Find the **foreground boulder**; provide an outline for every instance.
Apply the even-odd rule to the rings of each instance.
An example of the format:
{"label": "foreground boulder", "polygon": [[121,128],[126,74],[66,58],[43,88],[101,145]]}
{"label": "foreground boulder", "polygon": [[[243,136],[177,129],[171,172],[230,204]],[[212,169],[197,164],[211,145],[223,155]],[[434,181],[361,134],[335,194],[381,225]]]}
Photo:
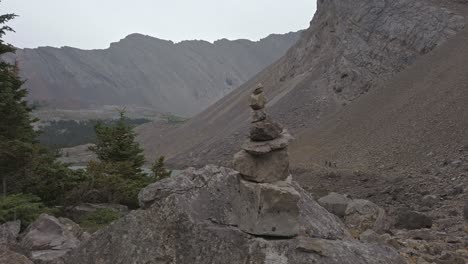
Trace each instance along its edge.
{"label": "foreground boulder", "polygon": [[20,243],[21,247],[29,251],[30,253],[30,258],[35,261],[50,261],[58,258],[64,255],[70,250],[79,246],[82,238],[83,234],[79,226],[70,220],[65,218],[57,218],[43,213],[39,218],[28,227],[22,236]]}
{"label": "foreground boulder", "polygon": [[239,204],[241,175],[237,172],[230,169],[207,165],[204,169],[188,169],[177,176],[165,179],[149,186],[139,194],[140,202],[147,209],[134,211],[94,234],[92,238],[62,258],[65,264],[97,263],[101,264],[156,263],[201,264],[212,263],[314,263],[337,264],[349,263],[358,264],[363,263],[397,264],[406,262],[392,249],[379,245],[362,243],[351,238],[338,218],[321,207],[295,182],[289,183],[298,195],[298,236],[286,239],[276,239],[269,237],[255,236],[239,230],[239,216],[236,208]]}

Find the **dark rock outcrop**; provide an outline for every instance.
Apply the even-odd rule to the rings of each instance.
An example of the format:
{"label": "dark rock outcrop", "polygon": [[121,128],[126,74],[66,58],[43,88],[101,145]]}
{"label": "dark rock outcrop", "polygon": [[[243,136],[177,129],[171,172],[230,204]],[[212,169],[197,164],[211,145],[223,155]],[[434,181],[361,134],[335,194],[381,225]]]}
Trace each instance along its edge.
{"label": "dark rock outcrop", "polygon": [[90,240],[63,258],[63,263],[69,264],[88,263],[112,264],[141,263],[188,263],[192,264],[219,263],[317,263],[336,264],[341,263],[366,264],[371,263],[394,264],[405,263],[397,253],[388,247],[371,244],[366,244],[350,238],[342,223],[334,216],[321,207],[299,186],[292,181],[291,186],[296,190],[300,198],[298,204],[300,213],[298,217],[300,225],[298,237],[278,240],[265,237],[253,236],[238,229],[239,217],[234,209],[239,198],[241,176],[235,171],[217,166],[207,166],[201,170],[189,169],[177,176],[166,179],[149,186],[140,193],[140,202],[146,209],[132,212],[94,235]]}

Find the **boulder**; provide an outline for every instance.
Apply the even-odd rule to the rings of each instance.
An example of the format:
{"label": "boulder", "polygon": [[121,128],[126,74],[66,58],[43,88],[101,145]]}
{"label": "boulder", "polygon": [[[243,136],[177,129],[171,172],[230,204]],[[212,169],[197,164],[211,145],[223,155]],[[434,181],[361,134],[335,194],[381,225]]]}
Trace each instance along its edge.
{"label": "boulder", "polygon": [[371,229],[378,233],[382,233],[390,228],[390,221],[384,210],[380,207],[370,201],[361,199],[357,199],[350,202],[345,212],[345,223],[355,237],[359,237],[360,234],[369,229]]}
{"label": "boulder", "polygon": [[432,218],[425,214],[419,212],[413,211],[406,209],[399,211],[396,222],[395,227],[400,228],[407,229],[409,230],[414,229],[431,228],[433,223]]}
{"label": "boulder", "polygon": [[63,218],[58,219],[52,216],[45,214],[43,214],[26,229],[20,240],[20,245],[24,248],[31,252],[31,258],[35,261],[49,261],[62,256],[70,250],[79,246],[81,237],[83,233],[78,225],[69,219]]}
{"label": "boulder", "polygon": [[21,221],[17,220],[18,221],[13,221],[5,223],[1,225],[0,226],[0,244],[7,244],[5,245],[13,244],[17,242],[17,238],[20,232],[21,228]]}
{"label": "boulder", "polygon": [[25,256],[12,251],[5,246],[4,245],[0,245],[0,263],[3,264],[32,264],[34,263]]}
{"label": "boulder", "polygon": [[256,141],[248,140],[242,145],[242,149],[253,155],[264,155],[273,151],[277,150],[281,150],[287,148],[290,143],[294,138],[286,131],[288,130],[284,130],[280,136],[276,139],[268,141]]}
{"label": "boulder", "polygon": [[338,216],[339,217],[344,217],[346,212],[346,210],[349,204],[352,200],[343,195],[336,193],[333,192],[323,197],[318,200],[318,203],[330,212]]}
{"label": "boulder", "polygon": [[236,213],[239,217],[239,228],[243,231],[252,234],[261,236],[292,237],[298,235],[299,219],[299,213],[298,202],[300,198],[299,193],[286,182],[274,184],[267,184],[269,183],[260,184],[249,182],[244,180],[240,180],[240,195],[239,200],[236,205],[238,208]]}
{"label": "boulder", "polygon": [[[102,264],[153,263],[201,264],[210,263],[286,263],[290,264],[313,263],[340,264],[344,263],[363,264],[375,263],[386,264],[401,264],[405,263],[401,256],[392,249],[374,244],[369,244],[351,239],[344,227],[337,217],[331,214],[321,207],[295,181],[289,184],[299,195],[298,237],[277,239],[270,237],[258,237],[242,231],[239,227],[240,221],[236,211],[240,197],[242,177],[238,173],[229,169],[212,166],[208,166],[199,170],[191,169],[179,175],[154,183],[142,191],[140,203],[145,205],[146,209],[133,211],[96,234],[88,241],[62,258],[64,264],[98,263]],[[161,191],[157,194],[148,195],[152,191]]]}
{"label": "boulder", "polygon": [[287,149],[274,151],[261,156],[252,155],[243,150],[234,155],[233,165],[234,169],[241,173],[245,179],[256,182],[263,183],[269,183],[286,180],[289,175],[289,157]]}
{"label": "boulder", "polygon": [[268,118],[267,119],[257,122],[251,124],[250,129],[250,139],[254,141],[267,141],[272,140],[278,138],[281,134],[283,129],[281,125],[278,123]]}

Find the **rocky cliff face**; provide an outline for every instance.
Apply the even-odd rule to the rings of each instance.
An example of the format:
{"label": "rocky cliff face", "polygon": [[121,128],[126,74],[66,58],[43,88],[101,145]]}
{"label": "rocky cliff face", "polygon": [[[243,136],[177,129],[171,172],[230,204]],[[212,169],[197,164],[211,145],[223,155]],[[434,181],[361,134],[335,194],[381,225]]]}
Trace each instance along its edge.
{"label": "rocky cliff face", "polygon": [[29,91],[29,99],[33,101],[44,101],[49,105],[72,109],[95,107],[103,105],[131,105],[154,108],[160,112],[170,112],[185,116],[191,116],[204,109],[230,91],[235,89],[262,69],[279,58],[297,41],[299,33],[291,33],[283,35],[272,35],[257,42],[242,40],[229,41],[224,39],[211,43],[203,41],[186,41],[176,44],[172,42],[137,34],[133,34],[103,50],[81,50],[69,47],[57,48],[48,47],[18,50],[16,54],[22,76],[29,81],[24,85]]}
{"label": "rocky cliff face", "polygon": [[157,133],[150,124],[139,129],[140,139],[146,147],[148,155],[156,156],[162,154],[172,159],[171,163],[183,165],[191,164],[200,165],[207,162],[222,163],[228,160],[240,139],[247,124],[248,114],[244,107],[250,92],[257,83],[261,82],[267,87],[265,92],[271,99],[271,113],[295,132],[299,132],[305,128],[316,127],[328,116],[342,109],[389,77],[411,65],[415,60],[428,53],[463,28],[466,20],[460,11],[460,6],[447,1],[405,0],[388,1],[380,0],[320,0],[318,4],[318,9],[309,29],[304,32],[297,44],[293,46],[283,58],[256,76],[240,88],[230,94],[183,126],[157,138],[152,135]]}

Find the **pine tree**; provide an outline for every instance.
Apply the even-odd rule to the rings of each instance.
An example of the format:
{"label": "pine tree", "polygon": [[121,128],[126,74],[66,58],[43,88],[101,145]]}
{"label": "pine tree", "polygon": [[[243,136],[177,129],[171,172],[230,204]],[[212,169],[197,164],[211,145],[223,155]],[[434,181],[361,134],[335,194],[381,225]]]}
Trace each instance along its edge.
{"label": "pine tree", "polygon": [[[18,75],[17,65],[1,61],[0,64],[0,166],[0,175],[2,178],[2,190],[4,196],[11,189],[15,189],[20,181],[19,179],[24,175],[24,168],[31,160],[35,142],[36,134],[33,129],[32,124],[35,120],[30,117],[31,108],[29,108],[25,99],[27,95],[27,91],[22,87],[23,82]],[[3,37],[7,32],[11,32],[14,30],[5,24],[17,16],[13,14],[0,15],[0,56],[6,53],[15,51],[14,47],[4,42]]]}
{"label": "pine tree", "polygon": [[168,177],[171,175],[172,171],[166,169],[164,164],[165,160],[165,158],[166,157],[162,156],[160,158],[156,160],[151,169],[152,169],[154,179],[157,181]]}
{"label": "pine tree", "polygon": [[98,123],[95,128],[97,139],[95,146],[90,148],[97,156],[100,161],[105,163],[126,164],[126,167],[131,170],[128,171],[129,175],[141,173],[141,168],[145,161],[143,151],[135,140],[135,133],[130,125],[127,124],[124,110],[120,112],[120,119],[113,125],[106,125],[102,123]]}

